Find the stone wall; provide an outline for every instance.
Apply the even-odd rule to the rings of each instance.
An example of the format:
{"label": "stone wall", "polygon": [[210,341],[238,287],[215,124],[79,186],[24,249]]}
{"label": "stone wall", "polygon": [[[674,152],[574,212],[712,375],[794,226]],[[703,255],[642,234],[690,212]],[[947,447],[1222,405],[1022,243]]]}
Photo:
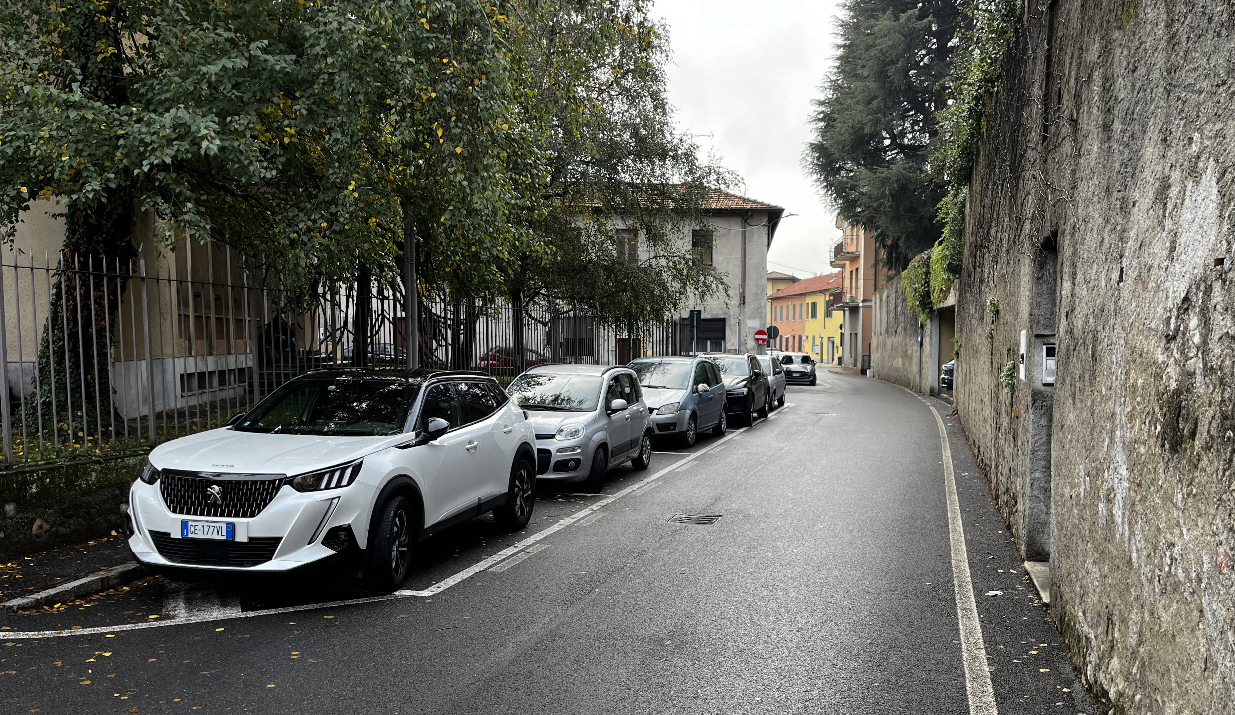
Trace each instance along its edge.
{"label": "stone wall", "polygon": [[901,278],[898,274],[890,280],[874,294],[873,303],[872,368],[876,377],[917,391],[925,379],[920,367],[923,362],[929,360],[930,324],[922,324],[922,343],[919,347],[919,317],[908,305],[902,285]]}
{"label": "stone wall", "polygon": [[[1053,578],[1051,609],[1086,680],[1121,713],[1235,713],[1235,296],[1230,271],[1235,262],[1235,104],[1231,100],[1235,47],[1235,4],[1211,0],[1183,3],[1160,0],[1047,0],[1027,4],[1024,22],[1004,63],[1001,89],[986,116],[986,137],[972,178],[965,259],[957,300],[957,328],[965,349],[958,366],[956,403],[969,440],[1006,520],[1028,558],[1049,559]],[[1057,343],[1056,384],[1042,385],[1042,349]],[[1011,361],[1015,373],[1011,393],[999,373]],[[1028,352],[1020,379],[1021,334]]]}

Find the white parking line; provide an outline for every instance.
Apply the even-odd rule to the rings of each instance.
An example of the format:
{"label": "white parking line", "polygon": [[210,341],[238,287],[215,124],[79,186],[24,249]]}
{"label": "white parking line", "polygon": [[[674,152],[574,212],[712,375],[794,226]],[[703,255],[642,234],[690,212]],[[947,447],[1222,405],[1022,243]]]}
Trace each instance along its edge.
{"label": "white parking line", "polygon": [[951,558],[963,664],[970,715],[998,715],[970,573],[948,436],[943,420],[933,407],[923,399],[936,421],[942,445],[943,467],[948,515]]}
{"label": "white parking line", "polygon": [[402,589],[392,594],[257,610],[219,615],[215,613],[190,613],[176,619],[67,630],[4,632],[0,635],[5,640],[33,639],[105,634],[219,620],[231,620],[316,610],[417,597],[429,597],[442,592],[480,572],[487,570],[547,537],[595,513],[605,506],[654,482],[678,467],[722,446],[752,427],[742,427],[735,430],[697,451],[689,453],[685,458],[609,496],[603,498],[547,528],[423,590]]}
{"label": "white parking line", "polygon": [[[503,572],[534,554],[546,549],[549,546],[545,544],[535,544],[522,552],[491,568],[490,572]],[[602,516],[602,514],[598,514],[591,518]]]}

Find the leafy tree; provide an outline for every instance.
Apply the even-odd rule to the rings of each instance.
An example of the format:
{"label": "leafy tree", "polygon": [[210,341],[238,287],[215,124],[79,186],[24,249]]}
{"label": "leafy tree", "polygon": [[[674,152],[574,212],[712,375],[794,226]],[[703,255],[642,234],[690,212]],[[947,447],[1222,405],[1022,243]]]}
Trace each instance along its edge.
{"label": "leafy tree", "polygon": [[[528,235],[508,214],[518,183],[536,182],[534,149],[525,135],[509,131],[517,87],[508,76],[509,3],[384,0],[272,3],[262,0],[64,0],[41,3],[0,0],[0,221],[9,240],[34,197],[56,197],[67,215],[66,261],[133,257],[132,230],[139,213],[152,217],[166,240],[174,233],[193,241],[226,241],[276,270],[288,285],[310,287],[322,280],[391,271],[410,234],[435,256],[442,271],[497,263]],[[101,325],[119,297],[67,292],[65,305],[56,304],[40,352],[70,355],[68,375],[84,375],[84,384],[63,386],[59,394],[109,394],[105,376],[87,368],[107,360]],[[77,346],[77,333],[58,329],[57,312],[74,313],[83,302],[97,319],[92,345]],[[526,155],[529,159],[514,176],[507,158]]]}
{"label": "leafy tree", "polygon": [[[697,145],[676,131],[666,93],[665,65],[669,56],[668,38],[650,15],[651,4],[645,0],[550,0],[523,5],[522,27],[512,52],[515,71],[530,86],[518,105],[546,163],[545,181],[529,186],[527,222],[545,244],[522,254],[506,266],[505,284],[517,303],[540,296],[595,308],[602,320],[623,326],[666,320],[693,297],[704,297],[723,290],[722,278],[710,267],[696,261],[689,244],[681,240],[688,229],[705,225],[704,208],[710,189],[732,185],[734,177],[711,161],[701,161]],[[634,249],[627,231],[635,231]]]}
{"label": "leafy tree", "polygon": [[943,83],[949,72],[954,37],[962,18],[955,0],[932,0],[920,3],[901,0],[848,0],[844,8],[837,59],[823,84],[810,121],[814,136],[804,155],[805,168],[845,220],[874,230],[886,252],[886,261],[894,268],[904,267],[908,260],[934,243],[940,234],[935,211],[946,190],[930,173],[929,161],[938,132],[936,114],[948,101]]}

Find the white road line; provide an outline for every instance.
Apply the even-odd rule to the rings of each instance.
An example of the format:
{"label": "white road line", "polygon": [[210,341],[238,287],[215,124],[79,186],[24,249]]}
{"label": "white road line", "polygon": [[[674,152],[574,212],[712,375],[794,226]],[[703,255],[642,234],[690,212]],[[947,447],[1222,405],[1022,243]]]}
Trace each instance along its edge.
{"label": "white road line", "polygon": [[680,472],[685,471],[691,468],[698,463],[691,462],[677,467],[676,471]]}
{"label": "white road line", "polygon": [[936,419],[941,441],[947,502],[952,566],[963,663],[971,715],[998,715],[972,584],[949,443],[944,422],[937,411],[927,402],[928,408]]}
{"label": "white road line", "polygon": [[[521,562],[530,556],[543,550],[549,546],[545,544],[535,544],[522,552],[491,568],[490,572],[502,572]],[[594,519],[604,515],[599,513],[590,518]]]}
{"label": "white road line", "polygon": [[30,639],[117,633],[127,631],[219,620],[230,620],[332,608],[416,597],[429,597],[442,592],[476,574],[492,567],[522,550],[596,512],[605,506],[650,484],[684,463],[691,461],[717,448],[751,428],[743,427],[734,430],[703,448],[689,454],[683,459],[607,497],[601,499],[545,529],[475,564],[424,590],[403,589],[388,595],[376,596],[226,614],[222,616],[207,614],[195,614],[170,620],[124,624],[115,626],[83,628],[75,630],[60,630],[13,632],[0,632],[0,638],[7,640]]}
{"label": "white road line", "polygon": [[604,516],[604,512],[598,512],[578,522],[578,526],[583,527],[589,526]]}

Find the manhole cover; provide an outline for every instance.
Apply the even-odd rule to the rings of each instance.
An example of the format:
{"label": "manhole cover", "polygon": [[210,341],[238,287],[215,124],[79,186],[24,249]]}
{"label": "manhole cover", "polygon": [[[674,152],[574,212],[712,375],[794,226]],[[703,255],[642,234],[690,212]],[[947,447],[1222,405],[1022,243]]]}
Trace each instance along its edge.
{"label": "manhole cover", "polygon": [[723,515],[717,514],[678,514],[671,517],[669,521],[675,523],[708,525],[715,523]]}

